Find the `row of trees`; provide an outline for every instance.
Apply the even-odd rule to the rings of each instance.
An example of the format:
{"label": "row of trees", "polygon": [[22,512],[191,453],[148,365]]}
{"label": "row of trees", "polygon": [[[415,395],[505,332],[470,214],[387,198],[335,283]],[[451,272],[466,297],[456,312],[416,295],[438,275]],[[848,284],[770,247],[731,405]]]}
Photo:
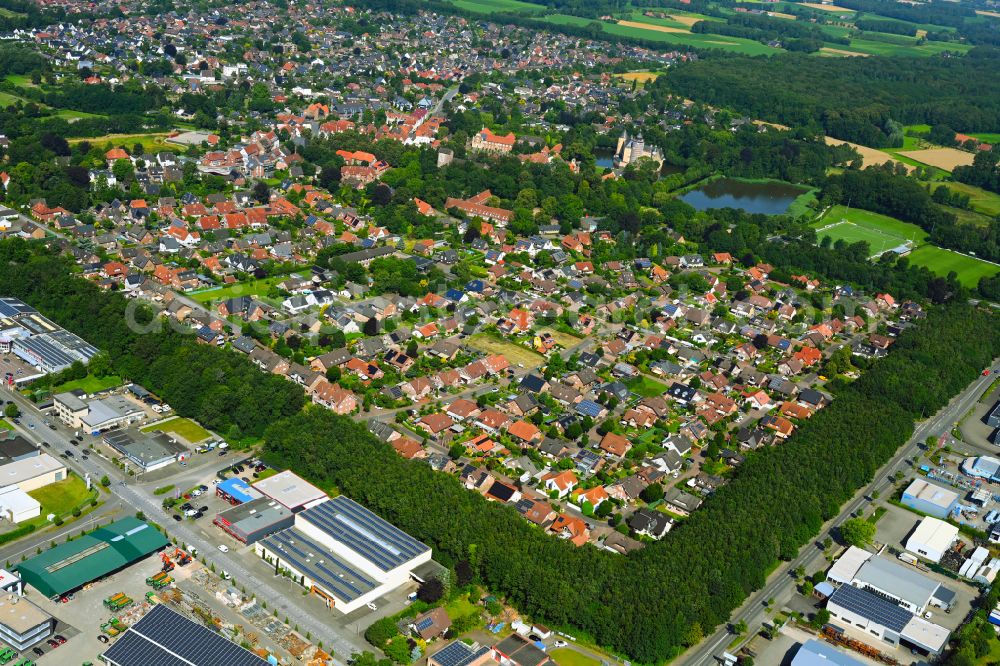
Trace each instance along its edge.
{"label": "row of trees", "polygon": [[499,506],[465,490],[454,477],[437,473],[422,463],[403,460],[358,424],[320,409],[311,409],[277,423],[266,432],[268,458],[276,465],[288,467],[327,488],[335,487],[434,547],[436,558],[451,567],[470,567],[479,580],[504,595],[525,612],[552,625],[575,628],[647,664],[672,657],[726,619],[742,599],[761,586],[777,561],[791,559],[896,450],[911,433],[914,420],[937,411],[1000,352],[1000,321],[993,315],[960,304],[933,310],[927,320],[897,341],[893,354],[840,393],[834,403],[807,422],[785,446],[751,456],[735,478],[665,540],[625,558],[589,547],[577,548],[529,526],[512,508]]}
{"label": "row of trees", "polygon": [[116,293],[102,291],[92,283],[72,276],[68,262],[38,246],[30,246],[17,238],[0,242],[0,284],[5,285],[5,295],[20,298],[62,325],[108,353],[114,373],[149,388],[183,414],[196,419],[209,428],[235,439],[260,435],[266,426],[300,410],[306,400],[300,388],[280,377],[264,374],[243,356],[209,345],[198,344],[192,334],[173,330],[147,308]]}

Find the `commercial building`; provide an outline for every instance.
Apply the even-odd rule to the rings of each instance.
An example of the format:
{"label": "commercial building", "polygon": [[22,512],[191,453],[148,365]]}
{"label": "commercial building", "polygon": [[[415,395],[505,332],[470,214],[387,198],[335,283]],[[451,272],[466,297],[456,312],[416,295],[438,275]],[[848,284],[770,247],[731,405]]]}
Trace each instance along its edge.
{"label": "commercial building", "polygon": [[0,598],[0,641],[19,651],[25,650],[52,635],[55,623],[53,617],[26,599],[16,594],[8,594]]}
{"label": "commercial building", "polygon": [[40,516],[41,506],[39,502],[15,485],[0,487],[0,517],[14,524]]}
{"label": "commercial building", "polygon": [[[15,298],[0,298],[0,339],[4,340],[5,353],[9,352],[13,353],[42,374],[57,372],[67,368],[75,362],[87,363],[99,350],[77,336],[63,329],[40,314],[37,310]],[[35,377],[19,377],[14,381],[25,381]]]}
{"label": "commercial building", "polygon": [[264,496],[239,477],[232,477],[220,483],[216,487],[216,495],[233,505],[243,504]]}
{"label": "commercial building", "polygon": [[197,622],[190,620],[163,604],[158,604],[126,631],[100,658],[109,666],[266,666],[270,663]]}
{"label": "commercial building", "polygon": [[6,439],[0,439],[0,468],[4,465],[40,455],[40,450],[34,445],[19,435],[8,435]]}
{"label": "commercial building", "polygon": [[15,486],[26,493],[33,490],[67,478],[66,467],[54,457],[46,453],[25,458],[0,466],[0,487]]}
{"label": "commercial building", "polygon": [[188,448],[163,433],[144,433],[132,430],[108,432],[104,435],[103,441],[128,460],[130,464],[141,471],[146,472],[166,467],[188,453]]}
{"label": "commercial building", "polygon": [[961,467],[962,472],[972,477],[985,479],[991,481],[1000,481],[1000,460],[988,456],[968,457],[962,462]]}
{"label": "commercial building", "polygon": [[917,615],[921,615],[931,606],[948,608],[954,600],[955,594],[934,580],[925,576],[913,567],[899,564],[891,560],[876,556],[871,558],[861,566],[851,583],[856,587],[866,590],[891,601]]}
{"label": "commercial building", "polygon": [[57,394],[52,398],[56,413],[60,420],[69,427],[96,434],[111,429],[130,425],[146,418],[146,412],[137,404],[122,396],[114,395],[95,400],[84,400],[79,392],[66,392]]}
{"label": "commercial building", "polygon": [[810,639],[801,645],[792,660],[790,666],[864,666],[864,663],[826,643],[814,639]]}
{"label": "commercial building", "polygon": [[945,647],[950,633],[947,629],[923,619],[889,600],[865,590],[845,584],[835,591],[828,601],[827,608],[834,623],[859,630],[869,638],[874,637],[888,644],[916,651],[925,655],[938,655]]}
{"label": "commercial building", "polygon": [[326,493],[299,477],[290,470],[287,470],[253,483],[253,487],[265,496],[277,501],[290,510],[295,513],[313,506],[328,499]]}
{"label": "commercial building", "polygon": [[926,559],[936,563],[940,562],[946,552],[952,547],[958,536],[958,528],[937,518],[925,517],[919,523],[904,545],[907,550]]}
{"label": "commercial building", "polygon": [[901,498],[903,504],[925,514],[942,519],[946,518],[954,512],[958,504],[959,494],[951,490],[933,484],[921,478],[916,478],[904,491]]}
{"label": "commercial building", "polygon": [[294,515],[290,510],[272,498],[258,498],[229,509],[219,514],[213,522],[222,529],[242,543],[252,544],[269,535],[292,526],[294,522]]}
{"label": "commercial building", "polygon": [[296,513],[293,527],[264,538],[256,544],[255,551],[265,560],[286,571],[328,605],[346,614],[401,586],[410,579],[416,569],[431,561],[431,549],[355,502],[342,495]]}
{"label": "commercial building", "polygon": [[87,583],[104,577],[136,562],[168,545],[168,541],[155,527],[130,516],[70,541],[59,545],[16,565],[15,569],[24,581],[47,597],[54,598],[80,588]]}

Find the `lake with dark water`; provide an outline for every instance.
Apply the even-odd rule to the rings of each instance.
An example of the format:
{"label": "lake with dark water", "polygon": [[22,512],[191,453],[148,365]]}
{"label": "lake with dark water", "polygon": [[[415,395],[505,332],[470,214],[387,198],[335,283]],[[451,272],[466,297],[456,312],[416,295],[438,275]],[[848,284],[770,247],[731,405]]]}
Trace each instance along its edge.
{"label": "lake with dark water", "polygon": [[749,213],[776,215],[785,213],[796,198],[806,192],[806,188],[779,182],[755,183],[726,178],[713,181],[697,189],[684,194],[681,199],[698,210],[716,209],[729,207],[743,210]]}

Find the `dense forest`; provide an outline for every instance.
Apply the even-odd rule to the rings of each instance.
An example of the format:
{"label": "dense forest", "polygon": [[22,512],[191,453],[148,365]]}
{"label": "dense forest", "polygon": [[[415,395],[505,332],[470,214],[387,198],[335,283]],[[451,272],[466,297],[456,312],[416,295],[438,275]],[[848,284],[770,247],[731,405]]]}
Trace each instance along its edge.
{"label": "dense forest", "polygon": [[1000,322],[995,316],[956,304],[933,310],[926,322],[900,338],[891,355],[838,395],[832,405],[807,422],[785,446],[750,457],[735,479],[664,540],[626,558],[587,547],[581,549],[547,536],[518,517],[513,509],[493,504],[465,490],[455,478],[434,472],[420,462],[405,461],[355,423],[318,409],[281,421],[265,434],[269,459],[280,467],[286,466],[328,488],[336,487],[434,547],[436,558],[449,565],[467,561],[479,579],[533,617],[560,627],[575,627],[645,664],[671,657],[722,622],[747,595],[759,588],[778,559],[790,559],[908,437],[914,420],[941,407],[1000,352]]}
{"label": "dense forest", "polygon": [[0,241],[0,284],[4,284],[4,295],[20,298],[109,354],[115,374],[153,390],[180,413],[198,420],[207,427],[236,440],[259,436],[266,426],[301,409],[305,399],[300,388],[280,377],[263,373],[243,356],[209,345],[198,344],[193,335],[175,331],[135,301],[129,302],[118,293],[101,291],[94,283],[70,275],[71,265],[66,260],[16,239]]}
{"label": "dense forest", "polygon": [[[652,84],[712,104],[730,107],[755,117],[795,126],[817,126],[834,137],[877,148],[903,145],[899,124],[946,124],[961,132],[994,131],[1000,124],[1000,50],[976,48],[963,58],[911,58],[895,57],[843,58],[818,58],[795,54],[774,58],[737,56],[684,63],[672,69],[670,77],[662,77]],[[934,95],[927,95],[929,82],[934,81]]]}

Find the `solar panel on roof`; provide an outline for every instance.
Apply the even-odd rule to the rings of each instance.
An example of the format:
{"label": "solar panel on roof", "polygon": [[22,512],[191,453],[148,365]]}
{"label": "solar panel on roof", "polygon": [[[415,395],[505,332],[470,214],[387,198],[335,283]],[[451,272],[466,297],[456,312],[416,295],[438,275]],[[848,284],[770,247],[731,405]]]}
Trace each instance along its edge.
{"label": "solar panel on roof", "polygon": [[900,632],[912,618],[913,614],[891,602],[868,592],[849,585],[842,585],[831,598],[831,602],[849,611],[896,632]]}
{"label": "solar panel on roof", "polygon": [[476,650],[460,641],[456,641],[440,651],[433,656],[433,660],[441,666],[465,666],[489,651],[487,647],[481,647]]}
{"label": "solar panel on roof", "polygon": [[416,628],[418,631],[422,631],[432,626],[434,622],[432,618],[428,617],[421,620],[416,624]]}

